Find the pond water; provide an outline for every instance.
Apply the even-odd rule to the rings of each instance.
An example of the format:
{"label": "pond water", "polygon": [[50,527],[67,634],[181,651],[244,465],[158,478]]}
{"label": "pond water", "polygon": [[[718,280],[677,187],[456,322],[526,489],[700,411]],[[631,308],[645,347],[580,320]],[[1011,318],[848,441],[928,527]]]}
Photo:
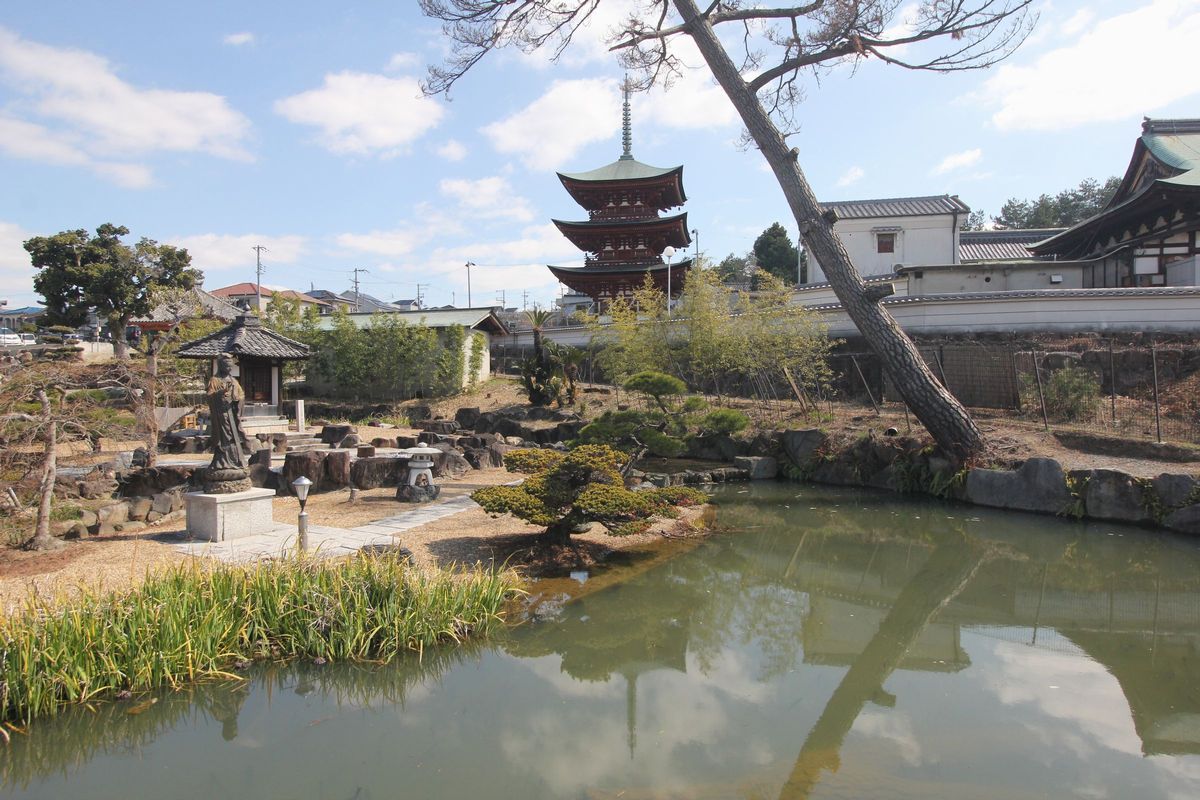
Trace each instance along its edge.
{"label": "pond water", "polygon": [[776,484],[721,489],[718,535],[635,556],[611,570],[537,584],[527,622],[483,643],[383,666],[263,667],[242,685],[207,685],[161,696],[138,715],[131,703],[103,704],[37,723],[0,753],[0,797],[73,798],[625,798],[1194,798],[1200,795],[1200,548],[1190,542],[1108,524],[1087,524],[853,491]]}

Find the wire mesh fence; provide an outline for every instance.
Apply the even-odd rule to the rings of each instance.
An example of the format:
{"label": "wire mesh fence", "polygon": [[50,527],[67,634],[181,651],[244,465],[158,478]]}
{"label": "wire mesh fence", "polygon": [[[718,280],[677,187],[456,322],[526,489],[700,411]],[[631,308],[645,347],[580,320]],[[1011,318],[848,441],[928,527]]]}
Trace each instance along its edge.
{"label": "wire mesh fence", "polygon": [[[1166,441],[1200,442],[1200,345],[1176,343],[1132,346],[1098,336],[1056,345],[953,343],[918,348],[935,377],[968,408],[988,410],[989,415],[1051,430]],[[870,353],[840,353],[831,357],[833,399],[894,411],[903,405],[895,388],[887,378],[878,357]]]}

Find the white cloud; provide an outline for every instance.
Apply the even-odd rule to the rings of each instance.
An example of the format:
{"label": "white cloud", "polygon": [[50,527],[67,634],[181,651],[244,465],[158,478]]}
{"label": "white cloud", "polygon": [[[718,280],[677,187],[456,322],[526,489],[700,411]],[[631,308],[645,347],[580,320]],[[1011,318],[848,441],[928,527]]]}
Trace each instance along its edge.
{"label": "white cloud", "polygon": [[836,184],[839,188],[849,186],[859,181],[865,174],[864,170],[859,165],[853,165],[837,180]]}
{"label": "white cloud", "polygon": [[[1147,113],[1200,92],[1200,76],[1195,69],[1193,47],[1200,35],[1200,2],[1196,0],[1157,0],[1149,5],[1092,24],[1075,42],[1045,52],[1033,62],[1025,64],[1005,63],[973,98],[998,107],[991,119],[1000,130],[1061,130],[1092,123],[1126,119]],[[1063,28],[1088,26],[1088,20],[1076,16]]]}
{"label": "white cloud", "polygon": [[83,166],[125,188],[144,188],[153,184],[153,177],[149,168],[140,164],[102,161],[94,159],[72,141],[69,135],[60,134],[41,125],[10,117],[0,116],[0,152],[14,158],[61,166]]}
{"label": "white cloud", "polygon": [[613,140],[620,127],[620,99],[616,81],[611,79],[577,79],[554,81],[546,93],[523,109],[503,119],[486,126],[483,131],[498,152],[518,156],[529,169],[542,170],[561,168],[585,146],[596,141]]}
{"label": "white cloud", "polygon": [[412,252],[425,238],[419,230],[401,228],[390,230],[373,230],[364,234],[345,233],[337,236],[336,240],[339,245],[350,250],[389,257],[403,256]]}
{"label": "white cloud", "polygon": [[532,220],[534,215],[527,200],[516,193],[509,181],[499,175],[476,180],[462,179],[443,179],[438,186],[443,194],[456,200],[460,208],[471,216],[487,219],[509,219],[526,222]]}
{"label": "white cloud", "polygon": [[1085,8],[1081,8],[1067,20],[1062,24],[1062,32],[1068,36],[1073,36],[1086,28],[1094,21],[1095,15],[1092,10]]}
{"label": "white cloud", "polygon": [[932,170],[933,174],[939,175],[956,170],[972,166],[978,163],[982,156],[982,151],[979,147],[948,155]]}
{"label": "white cloud", "polygon": [[223,43],[232,46],[238,46],[252,44],[256,41],[253,33],[249,32],[239,32],[223,36]]}
{"label": "white cloud", "polygon": [[449,161],[455,162],[463,160],[466,156],[468,152],[466,147],[460,142],[454,139],[449,139],[437,148],[435,152],[441,157]]}
{"label": "white cloud", "polygon": [[420,66],[421,59],[418,54],[410,52],[398,52],[391,56],[385,68],[386,71],[393,72],[402,71]]}
{"label": "white cloud", "polygon": [[[192,258],[192,265],[204,271],[207,277],[212,271],[239,269],[253,278],[257,256],[252,248],[256,245],[261,245],[268,249],[262,255],[265,274],[271,274],[272,266],[295,263],[307,250],[307,238],[299,235],[270,236],[250,233],[238,235],[208,233],[174,237],[168,240],[169,244],[187,249]],[[207,285],[212,289],[216,284],[206,279]]]}
{"label": "white cloud", "polygon": [[58,121],[66,126],[56,132],[74,137],[78,146],[93,155],[140,154],[156,151],[204,152],[224,158],[249,159],[242,143],[250,131],[250,121],[229,106],[224,97],[210,93],[137,88],[117,77],[106,59],[86,51],[54,47],[25,40],[0,27],[0,74],[14,89],[34,99],[33,107],[40,116]]}
{"label": "white cloud", "polygon": [[18,297],[32,298],[32,279],[35,272],[31,264],[29,255],[22,246],[24,241],[35,235],[16,224],[0,221],[0,298],[9,299],[12,307],[19,307],[28,303],[14,299]]}
{"label": "white cloud", "polygon": [[443,107],[436,101],[423,95],[417,81],[410,77],[391,78],[381,75],[346,71],[326,75],[322,86],[275,102],[275,111],[293,122],[319,128],[321,144],[334,153],[391,157],[405,151],[410,144],[438,124],[444,113]]}

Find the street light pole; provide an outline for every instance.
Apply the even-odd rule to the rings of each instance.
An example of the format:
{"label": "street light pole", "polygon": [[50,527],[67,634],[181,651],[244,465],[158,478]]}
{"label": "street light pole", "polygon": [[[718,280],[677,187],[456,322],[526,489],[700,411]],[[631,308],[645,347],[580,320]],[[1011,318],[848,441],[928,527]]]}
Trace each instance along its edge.
{"label": "street light pole", "polygon": [[471,288],[470,267],[475,266],[474,262],[470,261],[466,262],[467,278],[468,300],[468,308],[472,307],[471,294]]}
{"label": "street light pole", "polygon": [[300,503],[300,511],[298,519],[298,551],[303,554],[308,548],[308,516],[305,510],[306,500],[313,482],[302,475],[292,482],[292,486]]}
{"label": "street light pole", "polygon": [[694,261],[698,261],[699,255],[699,245],[700,235],[698,229],[692,229],[691,233],[693,234],[695,243],[694,254]]}
{"label": "street light pole", "polygon": [[663,250],[663,254],[667,259],[668,272],[667,277],[667,310],[668,320],[672,317],[672,284],[671,273],[672,273],[671,264],[676,249],[672,246],[668,246]]}

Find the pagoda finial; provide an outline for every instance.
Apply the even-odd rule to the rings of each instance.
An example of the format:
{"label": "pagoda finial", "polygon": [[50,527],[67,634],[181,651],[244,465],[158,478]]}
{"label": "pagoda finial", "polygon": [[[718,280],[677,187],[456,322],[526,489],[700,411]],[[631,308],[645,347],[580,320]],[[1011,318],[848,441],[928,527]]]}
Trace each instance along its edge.
{"label": "pagoda finial", "polygon": [[631,145],[632,141],[631,132],[630,89],[630,82],[627,74],[622,85],[624,101],[623,102],[623,131],[622,135],[623,151],[620,160],[632,160]]}

